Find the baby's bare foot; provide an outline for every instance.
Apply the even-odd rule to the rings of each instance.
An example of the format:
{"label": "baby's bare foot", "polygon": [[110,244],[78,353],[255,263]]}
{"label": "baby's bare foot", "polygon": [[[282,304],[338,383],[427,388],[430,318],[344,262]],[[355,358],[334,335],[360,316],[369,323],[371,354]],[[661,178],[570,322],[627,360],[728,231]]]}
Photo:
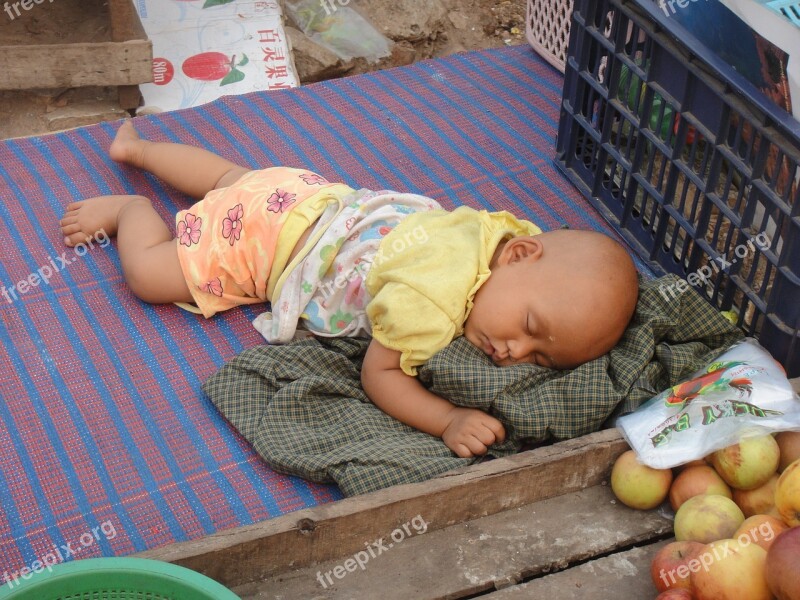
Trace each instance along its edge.
{"label": "baby's bare foot", "polygon": [[113,161],[134,165],[132,166],[140,166],[143,147],[146,142],[141,140],[132,123],[130,120],[125,120],[118,130],[112,143],[109,149],[109,154]]}
{"label": "baby's bare foot", "polygon": [[116,234],[118,226],[118,216],[123,207],[132,202],[147,200],[138,196],[130,196],[114,195],[98,197],[72,203],[67,206],[65,215],[59,222],[66,246],[72,247],[85,242],[98,236],[112,237]]}

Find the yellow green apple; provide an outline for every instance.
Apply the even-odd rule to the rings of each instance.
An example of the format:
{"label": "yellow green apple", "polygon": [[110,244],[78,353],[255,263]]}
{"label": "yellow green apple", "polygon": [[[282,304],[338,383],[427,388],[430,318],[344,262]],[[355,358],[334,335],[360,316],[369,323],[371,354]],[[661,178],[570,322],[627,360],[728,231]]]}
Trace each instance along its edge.
{"label": "yellow green apple", "polygon": [[780,450],[774,437],[769,435],[754,437],[748,437],[741,439],[738,443],[719,450],[711,454],[710,459],[712,465],[729,486],[737,489],[747,490],[759,487],[768,481],[771,476],[777,471],[780,457]]}
{"label": "yellow green apple", "polygon": [[633,450],[628,450],[618,457],[613,466],[611,476],[611,488],[616,497],[624,504],[632,508],[645,510],[654,508],[661,504],[668,494],[672,478],[672,473],[670,469],[654,469],[639,462]]}
{"label": "yellow green apple", "polygon": [[704,494],[687,499],[680,507],[675,515],[674,528],[675,538],[680,541],[689,540],[704,543],[708,543],[722,539],[730,538],[745,519],[744,515],[739,507],[730,498],[720,495]]}
{"label": "yellow green apple", "polygon": [[775,506],[784,522],[791,527],[800,526],[800,458],[789,465],[780,476],[777,483],[775,493]]}

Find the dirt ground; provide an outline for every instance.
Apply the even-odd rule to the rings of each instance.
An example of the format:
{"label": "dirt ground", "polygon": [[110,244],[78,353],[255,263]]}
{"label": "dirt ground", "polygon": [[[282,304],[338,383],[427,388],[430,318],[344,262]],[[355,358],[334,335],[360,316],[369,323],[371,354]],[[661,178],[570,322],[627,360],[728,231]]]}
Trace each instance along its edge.
{"label": "dirt ground", "polygon": [[[60,89],[0,91],[0,139],[42,134],[124,117],[128,114],[118,107],[115,88],[88,87]],[[429,39],[416,42],[407,62],[444,56],[457,52],[526,43],[525,36],[526,0],[443,0],[449,11],[442,29]],[[103,41],[109,39],[108,15],[103,0],[86,0],[77,4],[80,10],[69,12],[69,2],[55,3],[48,13],[31,11],[29,15],[13,20],[4,19],[0,12],[0,44],[53,43],[68,43],[74,40]],[[376,68],[362,65],[343,74],[348,75]],[[386,63],[377,68],[395,65]],[[0,72],[0,88],[2,88],[2,76]]]}
{"label": "dirt ground", "polygon": [[[444,33],[448,40],[455,42],[466,50],[472,50],[525,43],[525,30],[526,0],[457,0],[452,3],[459,7],[460,12],[474,16],[474,22],[462,30],[452,26]],[[434,51],[434,56],[440,55]]]}

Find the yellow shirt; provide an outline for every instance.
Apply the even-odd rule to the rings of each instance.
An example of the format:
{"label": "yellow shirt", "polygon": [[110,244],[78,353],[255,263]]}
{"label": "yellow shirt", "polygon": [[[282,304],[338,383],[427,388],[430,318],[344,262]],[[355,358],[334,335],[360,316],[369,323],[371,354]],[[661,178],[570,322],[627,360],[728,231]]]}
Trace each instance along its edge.
{"label": "yellow shirt", "polygon": [[451,212],[440,210],[411,214],[383,239],[366,280],[367,290],[372,299],[366,307],[374,338],[385,347],[401,352],[400,367],[408,375],[416,375],[416,368],[463,333],[463,325],[471,310],[475,294],[490,275],[489,265],[494,252],[502,240],[521,235],[537,235],[542,231],[531,222],[517,219],[507,211],[490,213],[462,206]]}

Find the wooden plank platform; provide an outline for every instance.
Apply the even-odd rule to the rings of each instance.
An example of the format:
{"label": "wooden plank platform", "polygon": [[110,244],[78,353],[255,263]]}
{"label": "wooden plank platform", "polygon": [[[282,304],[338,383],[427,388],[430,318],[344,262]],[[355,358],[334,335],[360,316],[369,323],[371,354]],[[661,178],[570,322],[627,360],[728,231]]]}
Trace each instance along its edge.
{"label": "wooden plank platform", "polygon": [[600,432],[496,460],[484,462],[422,483],[398,486],[285,515],[256,524],[214,534],[204,538],[148,551],[137,556],[174,562],[205,574],[229,587],[266,579],[284,572],[352,554],[363,549],[366,540],[373,540],[407,523],[417,515],[424,515],[430,532],[478,518],[521,507],[537,501],[599,485],[608,475],[610,466],[619,455],[627,449],[627,445],[616,430],[605,430]]}
{"label": "wooden plank platform", "polygon": [[[584,490],[545,500],[432,532],[419,527],[425,516],[408,526],[381,533],[381,540],[365,539],[359,553],[275,576],[263,582],[233,588],[244,600],[294,598],[344,599],[365,598],[432,600],[467,597],[504,587],[527,588],[519,583],[591,558],[629,549],[634,545],[672,536],[672,521],[655,511],[634,511],[616,502],[608,486],[598,485]],[[616,570],[612,561],[609,569],[631,577],[642,574],[625,562]],[[648,553],[640,550],[636,555],[638,566],[646,562],[649,569]],[[654,591],[645,569],[644,589]],[[365,544],[372,546],[374,557],[365,548]],[[546,597],[511,595],[518,598]],[[627,594],[623,597],[647,597]]]}
{"label": "wooden plank platform", "polygon": [[[631,510],[615,501],[607,483],[613,461],[629,447],[615,429],[603,431],[476,465],[421,483],[394,487],[297,512],[246,527],[220,532],[205,538],[149,551],[138,556],[173,562],[194,569],[230,587],[245,600],[303,598],[325,600],[341,598],[438,600],[483,597],[500,600],[543,598],[547,600],[656,597],[649,573],[650,561],[659,548],[672,539],[672,516],[668,512]],[[800,379],[794,379],[793,386],[800,392]]]}
{"label": "wooden plank platform", "polygon": [[671,540],[665,540],[656,543],[612,554],[524,584],[483,596],[484,600],[527,600],[536,599],[561,600],[607,600],[611,598],[628,599],[643,599],[654,598],[657,592],[650,578],[650,564],[656,552]]}

